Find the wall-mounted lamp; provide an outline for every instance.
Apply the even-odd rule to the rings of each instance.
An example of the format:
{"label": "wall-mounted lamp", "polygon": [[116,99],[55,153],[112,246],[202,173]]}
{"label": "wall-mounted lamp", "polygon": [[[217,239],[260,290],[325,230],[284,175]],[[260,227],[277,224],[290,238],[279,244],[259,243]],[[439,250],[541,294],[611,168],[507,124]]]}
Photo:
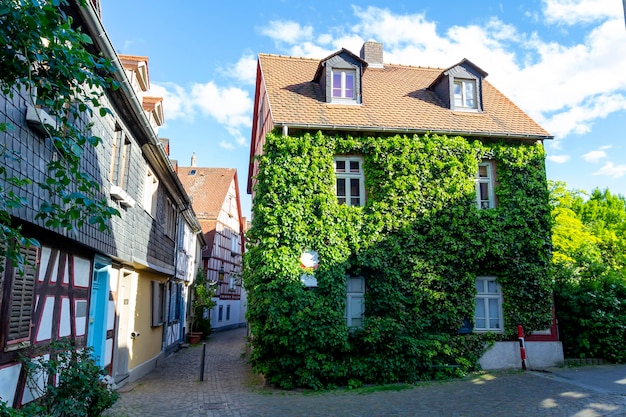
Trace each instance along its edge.
{"label": "wall-mounted lamp", "polygon": [[224,277],[225,273],[223,265],[222,265],[219,270],[218,273],[218,282],[220,283],[224,282]]}

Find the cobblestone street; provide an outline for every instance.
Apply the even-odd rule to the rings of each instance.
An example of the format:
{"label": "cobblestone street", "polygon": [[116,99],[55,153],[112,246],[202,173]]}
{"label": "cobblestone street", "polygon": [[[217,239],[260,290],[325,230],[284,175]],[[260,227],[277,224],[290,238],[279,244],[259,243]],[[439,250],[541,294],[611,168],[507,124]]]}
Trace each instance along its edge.
{"label": "cobblestone street", "polygon": [[123,388],[120,399],[107,415],[111,417],[210,416],[455,416],[626,416],[626,396],[618,393],[584,388],[546,374],[530,372],[496,372],[462,380],[436,382],[398,391],[375,390],[370,393],[340,390],[331,392],[283,391],[265,387],[262,378],[253,374],[245,359],[245,328],[212,334],[207,343],[204,381],[199,381],[202,348],[198,346],[183,349],[166,359],[165,364],[137,382]]}

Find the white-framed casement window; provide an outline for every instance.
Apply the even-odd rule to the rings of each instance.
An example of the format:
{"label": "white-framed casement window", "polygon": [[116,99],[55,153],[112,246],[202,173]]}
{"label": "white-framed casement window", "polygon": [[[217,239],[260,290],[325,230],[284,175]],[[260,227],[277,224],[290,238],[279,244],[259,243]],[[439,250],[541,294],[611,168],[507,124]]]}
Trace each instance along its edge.
{"label": "white-framed casement window", "polygon": [[231,248],[231,255],[234,256],[240,253],[241,251],[239,243],[239,237],[237,233],[231,232],[232,233],[230,238]]}
{"label": "white-framed casement window", "polygon": [[156,176],[149,167],[147,170],[144,186],[144,196],[143,204],[144,208],[149,214],[153,216],[156,214],[157,198],[158,192],[157,194],[158,186],[159,182]]}
{"label": "white-framed casement window", "polygon": [[503,300],[501,288],[497,281],[497,278],[493,276],[482,276],[476,278],[475,284],[476,288],[475,316],[474,319],[474,330],[478,332],[488,331],[495,332],[504,332],[503,319],[503,313],[502,308]]}
{"label": "white-framed casement window", "polygon": [[343,157],[334,157],[334,170],[336,178],[336,193],[339,204],[345,204],[349,206],[363,206],[365,202],[364,172],[363,167],[363,158],[358,156],[347,156]]}
{"label": "white-framed casement window", "polygon": [[356,101],[356,71],[353,69],[337,69],[332,69],[332,97],[333,101],[342,101],[349,102]]}
{"label": "white-framed casement window", "polygon": [[346,308],[345,313],[347,327],[363,327],[364,307],[365,281],[363,277],[356,277],[346,276]]}
{"label": "white-framed casement window", "polygon": [[483,162],[478,165],[478,169],[475,181],[477,205],[479,209],[495,208],[494,178],[494,170],[492,162]]}
{"label": "white-framed casement window", "polygon": [[476,94],[477,96],[476,80],[464,79],[455,79],[453,85],[454,109],[477,109],[477,103]]}
{"label": "white-framed casement window", "polygon": [[116,125],[115,135],[112,148],[112,155],[109,178],[111,183],[120,187],[125,190],[127,187],[127,182],[129,163],[131,142],[120,127]]}

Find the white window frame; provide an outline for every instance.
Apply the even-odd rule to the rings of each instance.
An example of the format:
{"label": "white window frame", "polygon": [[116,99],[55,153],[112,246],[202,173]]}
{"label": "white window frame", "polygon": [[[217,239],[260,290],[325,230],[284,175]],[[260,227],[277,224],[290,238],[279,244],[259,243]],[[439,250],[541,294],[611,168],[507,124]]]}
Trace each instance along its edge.
{"label": "white window frame", "polygon": [[[365,178],[363,166],[364,161],[362,157],[358,156],[338,156],[334,158],[334,170],[336,179],[335,182],[335,194],[340,204],[345,204],[349,206],[364,206],[366,201],[365,188]],[[359,181],[359,200],[358,204],[353,204],[352,199],[358,196],[351,196],[351,180],[356,179]],[[345,180],[345,196],[339,196],[337,188],[337,180]],[[358,172],[350,172],[350,162],[355,162],[355,161],[359,163],[359,168]],[[345,169],[343,173],[337,170],[337,162],[345,162]],[[345,202],[340,202],[339,198],[345,198]]]}
{"label": "white window frame", "polygon": [[365,280],[362,276],[354,277],[346,275],[346,300],[345,317],[347,326],[350,327],[358,328],[362,327],[365,310]]}
{"label": "white window frame", "polygon": [[[334,68],[331,72],[331,98],[333,102],[337,102],[356,103],[357,99],[357,92],[356,69],[348,69]],[[346,81],[347,75],[352,75],[352,87],[353,97],[346,97],[347,85]],[[335,74],[340,74],[341,78],[341,85],[337,87],[335,84]],[[338,88],[340,95],[338,96],[335,95],[335,92]]]}
{"label": "white window frame", "polygon": [[[473,110],[478,110],[478,97],[477,84],[476,80],[472,79],[455,79],[453,83],[453,91],[452,98],[454,105],[454,109]],[[468,102],[470,98],[466,94],[466,85],[472,85],[473,93],[473,97],[471,97],[473,104],[469,106]],[[458,85],[460,88],[460,94],[456,94],[454,90],[455,90]]]}
{"label": "white window frame", "polygon": [[112,150],[112,157],[110,171],[110,182],[113,184],[118,186],[124,190],[128,189],[127,188],[129,172],[131,144],[130,140],[119,126],[117,126],[114,135]]}
{"label": "white window frame", "polygon": [[[504,333],[503,305],[503,297],[501,287],[497,281],[497,277],[493,276],[480,276],[475,279],[476,295],[476,301],[474,319],[474,332],[487,332]],[[476,306],[480,303],[482,303],[485,315],[485,317],[480,317],[485,320],[485,326],[481,327],[477,326]],[[490,313],[492,313],[490,309],[492,300],[497,300],[497,309],[498,309],[496,317],[492,317]],[[497,288],[492,292],[489,291],[488,282],[494,282]],[[492,326],[489,321],[494,318],[498,319],[498,326]]]}
{"label": "white window frame", "polygon": [[151,169],[147,168],[144,186],[143,204],[144,208],[150,215],[154,217],[156,213],[158,190],[159,180]]}
{"label": "white window frame", "polygon": [[168,197],[166,203],[166,215],[165,232],[166,236],[171,237],[169,238],[175,239],[175,235],[177,218],[176,206]]}
{"label": "white window frame", "polygon": [[231,238],[230,236],[231,244],[231,255],[236,255],[240,253],[241,252],[239,242],[239,236],[236,232],[231,232]]}
{"label": "white window frame", "polygon": [[[494,167],[492,162],[487,161],[478,164],[478,169],[476,173],[475,184],[476,198],[476,202],[478,209],[496,208],[494,187],[495,183],[494,178]],[[487,197],[485,200],[481,192],[482,185],[487,185]],[[487,177],[480,177],[480,167],[486,167]]]}

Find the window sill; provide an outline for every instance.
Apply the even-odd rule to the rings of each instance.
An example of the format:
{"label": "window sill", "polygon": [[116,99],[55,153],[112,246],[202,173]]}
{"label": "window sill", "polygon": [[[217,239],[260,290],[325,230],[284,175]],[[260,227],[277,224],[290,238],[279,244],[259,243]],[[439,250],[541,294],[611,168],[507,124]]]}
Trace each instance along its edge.
{"label": "window sill", "polygon": [[116,185],[112,185],[109,192],[110,196],[113,200],[117,200],[121,206],[126,207],[133,208],[136,202],[127,192],[120,187]]}
{"label": "window sill", "polygon": [[51,127],[54,130],[56,130],[58,126],[57,120],[48,114],[44,109],[40,108],[36,108],[29,105],[27,108],[26,116],[26,120],[29,125],[34,128],[40,133],[44,134],[48,134],[47,125]]}
{"label": "window sill", "polygon": [[499,330],[481,329],[473,329],[473,333],[480,334],[488,333],[503,334],[504,332],[504,330],[500,329]]}
{"label": "window sill", "polygon": [[363,103],[360,103],[355,100],[338,100],[336,99],[326,103],[327,107],[343,107],[341,108],[349,107],[360,108],[362,104]]}
{"label": "window sill", "polygon": [[455,114],[466,116],[467,115],[473,115],[477,116],[484,115],[484,112],[478,109],[474,108],[451,108],[452,112]]}

